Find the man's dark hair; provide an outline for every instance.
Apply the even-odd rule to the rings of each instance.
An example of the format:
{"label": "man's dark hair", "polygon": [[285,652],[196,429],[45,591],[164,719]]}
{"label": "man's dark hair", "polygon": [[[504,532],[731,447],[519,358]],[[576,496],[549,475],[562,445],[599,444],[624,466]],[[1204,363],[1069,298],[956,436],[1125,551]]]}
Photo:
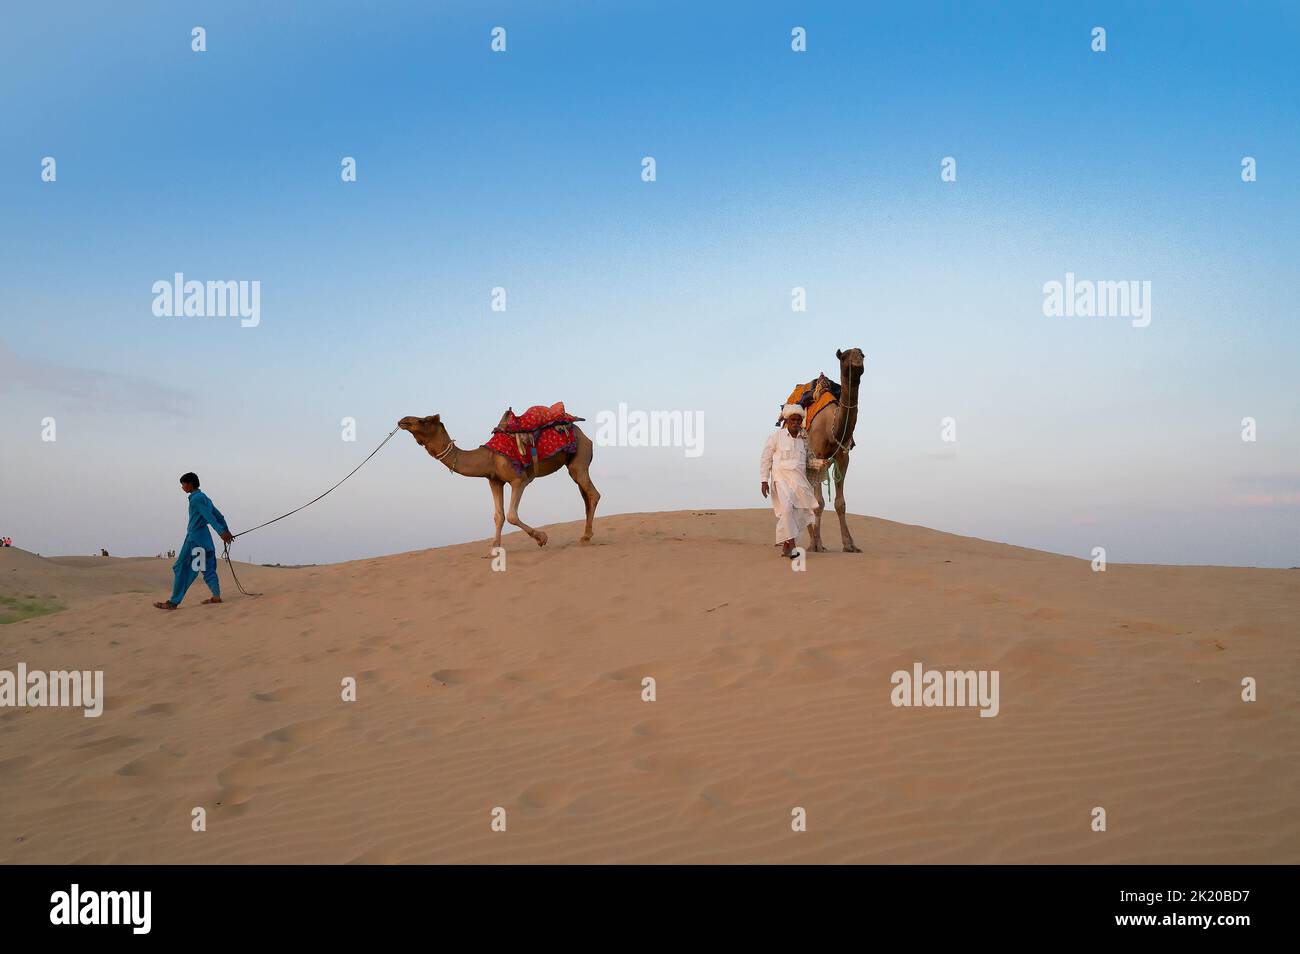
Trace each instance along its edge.
{"label": "man's dark hair", "polygon": [[198,476],[192,472],[187,472],[180,477],[180,482],[191,484],[197,489],[200,485]]}

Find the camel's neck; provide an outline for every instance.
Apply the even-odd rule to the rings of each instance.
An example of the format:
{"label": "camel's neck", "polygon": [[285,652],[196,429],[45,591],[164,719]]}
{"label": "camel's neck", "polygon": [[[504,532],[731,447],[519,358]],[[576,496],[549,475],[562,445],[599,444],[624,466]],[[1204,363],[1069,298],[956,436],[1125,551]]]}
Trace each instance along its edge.
{"label": "camel's neck", "polygon": [[492,452],[483,447],[467,450],[451,446],[452,440],[446,437],[430,442],[426,449],[431,455],[438,459],[454,473],[464,476],[485,477],[495,472]]}
{"label": "camel's neck", "polygon": [[841,369],[841,391],[834,435],[839,442],[847,446],[854,432],[858,413],[859,397],[858,393],[860,381],[855,383],[851,366],[844,364]]}

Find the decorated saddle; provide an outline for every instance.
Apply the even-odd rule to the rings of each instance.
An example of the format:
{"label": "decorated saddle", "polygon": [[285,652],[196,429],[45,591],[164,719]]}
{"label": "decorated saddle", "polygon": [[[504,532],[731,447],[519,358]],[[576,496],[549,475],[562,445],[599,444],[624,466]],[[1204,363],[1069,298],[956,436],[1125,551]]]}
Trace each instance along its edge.
{"label": "decorated saddle", "polygon": [[562,401],[548,407],[542,405],[532,406],[518,416],[509,408],[503,415],[490,440],[482,446],[508,459],[517,473],[524,474],[530,466],[535,472],[540,463],[559,453],[571,453],[577,450],[577,433],[572,424],[585,419],[567,413]]}
{"label": "decorated saddle", "polygon": [[[797,404],[805,409],[804,428],[810,429],[814,418],[825,408],[838,403],[841,388],[839,384],[831,380],[824,374],[820,374],[818,378],[808,383],[795,386],[788,399],[782,404]],[[778,414],[777,424],[782,423]]]}

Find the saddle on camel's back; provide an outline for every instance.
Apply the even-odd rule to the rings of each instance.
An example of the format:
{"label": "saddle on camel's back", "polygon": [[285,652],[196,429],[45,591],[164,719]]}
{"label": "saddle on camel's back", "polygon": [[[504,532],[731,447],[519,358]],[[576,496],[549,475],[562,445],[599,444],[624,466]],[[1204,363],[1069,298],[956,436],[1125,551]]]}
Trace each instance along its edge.
{"label": "saddle on camel's back", "polygon": [[[805,384],[796,385],[788,398],[782,405],[797,404],[805,409],[804,429],[810,431],[813,421],[819,413],[828,407],[838,404],[842,386],[822,373],[814,380]],[[776,425],[782,423],[779,413]],[[851,438],[850,449],[855,445]]]}
{"label": "saddle on camel's back", "polygon": [[567,413],[563,402],[558,402],[550,406],[536,405],[517,416],[510,407],[504,413],[490,440],[482,446],[507,458],[520,474],[559,453],[571,453],[577,450],[578,442],[574,423],[585,419]]}

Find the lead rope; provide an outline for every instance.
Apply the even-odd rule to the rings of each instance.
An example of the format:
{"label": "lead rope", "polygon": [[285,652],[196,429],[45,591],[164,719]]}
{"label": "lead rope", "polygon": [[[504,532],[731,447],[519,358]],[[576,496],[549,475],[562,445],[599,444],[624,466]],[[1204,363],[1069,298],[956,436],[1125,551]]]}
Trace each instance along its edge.
{"label": "lead rope", "polygon": [[[377,447],[356,467],[337,483],[315,498],[294,510],[245,531],[232,535],[232,540],[267,526],[303,510],[317,502],[330,493],[353,475],[372,458],[399,430],[400,426],[393,429]],[[245,590],[234,571],[233,562],[230,557],[230,543],[223,542],[223,557],[227,563],[231,575],[241,593],[250,597],[262,595]]]}
{"label": "lead rope", "polygon": [[843,431],[841,437],[836,440],[836,447],[830,456],[833,460],[838,454],[839,450],[844,449],[843,440],[848,436],[849,412],[858,406],[857,401],[858,396],[856,391],[853,396],[855,399],[855,403],[851,405],[841,405],[845,412]]}

